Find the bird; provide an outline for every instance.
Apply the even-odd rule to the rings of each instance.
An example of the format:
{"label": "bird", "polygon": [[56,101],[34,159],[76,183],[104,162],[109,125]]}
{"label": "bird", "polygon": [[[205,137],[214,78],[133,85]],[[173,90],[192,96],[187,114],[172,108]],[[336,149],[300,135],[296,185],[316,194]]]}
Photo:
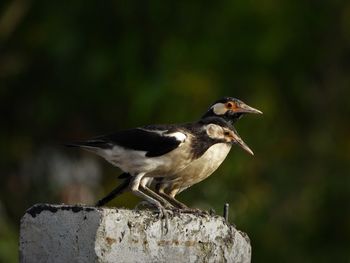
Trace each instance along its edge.
{"label": "bird", "polygon": [[[206,151],[201,157],[197,159],[192,162],[185,168],[173,175],[155,178],[152,182],[155,186],[155,192],[163,197],[173,205],[183,211],[196,211],[196,209],[193,210],[186,205],[176,199],[175,200],[175,196],[183,191],[207,178],[218,169],[227,156],[231,149],[232,144],[223,142],[210,146]],[[252,150],[244,148],[249,154],[254,155]],[[234,130],[233,126],[231,130]]]}
{"label": "bird", "polygon": [[[203,180],[209,176],[219,167],[226,157],[231,148],[230,144],[221,143],[212,146],[199,158],[177,174],[170,176],[157,178],[154,180],[149,180],[148,185],[155,184],[155,191],[177,207],[183,209],[188,209],[187,206],[175,199],[175,195],[181,192],[194,184]],[[262,112],[250,106],[238,99],[231,97],[224,97],[212,103],[201,119],[204,120],[207,118],[216,117],[220,118],[229,124],[232,125],[246,113],[262,114]],[[96,206],[103,206],[114,198],[127,190],[131,177],[129,173],[123,173],[117,178],[124,180],[124,181],[103,198],[96,203]],[[233,126],[230,126],[230,129],[234,130]]]}
{"label": "bird", "polygon": [[192,123],[165,125],[149,125],[131,129],[119,131],[115,133],[98,137],[91,139],[67,144],[67,146],[83,148],[100,156],[115,166],[119,167],[122,171],[129,174],[128,187],[133,193],[156,207],[161,215],[165,214],[164,209],[170,203],[147,187],[148,181],[158,177],[164,178],[175,174],[187,167],[190,163],[199,158],[212,146],[220,143],[237,144],[247,151],[251,151],[231,125],[222,119],[217,117],[208,117]]}
{"label": "bird", "polygon": [[[176,199],[175,196],[193,185],[202,181],[210,176],[214,172],[215,172],[225,159],[230,151],[232,145],[225,143],[219,143],[212,146],[199,158],[195,160],[189,165],[178,173],[168,177],[157,178],[153,183],[155,184],[155,189],[156,193],[168,200],[172,204],[183,211],[187,210],[190,211],[194,211]],[[245,114],[248,113],[262,114],[261,111],[251,107],[239,100],[231,97],[225,97],[213,103],[207,112],[203,115],[202,119],[210,117],[214,115],[219,116],[230,124],[232,125]],[[251,151],[247,151],[252,155],[255,154]],[[233,125],[231,130],[234,130]]]}

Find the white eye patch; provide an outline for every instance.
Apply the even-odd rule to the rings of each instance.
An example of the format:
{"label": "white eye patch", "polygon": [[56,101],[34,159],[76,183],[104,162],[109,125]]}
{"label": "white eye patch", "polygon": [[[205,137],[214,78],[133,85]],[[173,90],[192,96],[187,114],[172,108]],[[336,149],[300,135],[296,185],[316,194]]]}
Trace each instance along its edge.
{"label": "white eye patch", "polygon": [[223,115],[225,114],[227,110],[225,106],[225,104],[221,103],[217,103],[212,106],[213,112],[217,115]]}
{"label": "white eye patch", "polygon": [[208,124],[205,128],[207,133],[210,138],[215,139],[220,139],[224,137],[224,133],[223,128],[215,124]]}

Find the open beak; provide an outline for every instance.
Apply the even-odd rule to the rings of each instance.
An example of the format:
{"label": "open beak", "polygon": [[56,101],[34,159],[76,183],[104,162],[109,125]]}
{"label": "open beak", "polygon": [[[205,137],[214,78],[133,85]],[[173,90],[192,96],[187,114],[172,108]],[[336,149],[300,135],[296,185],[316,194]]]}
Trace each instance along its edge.
{"label": "open beak", "polygon": [[233,132],[233,136],[231,137],[233,137],[232,144],[236,144],[240,146],[242,148],[247,152],[252,155],[254,155],[253,151],[248,147],[248,146],[241,138],[238,134],[237,132]]}
{"label": "open beak", "polygon": [[242,102],[241,102],[237,107],[235,110],[236,113],[250,113],[259,114],[263,114],[263,112],[254,108],[249,106],[246,104]]}

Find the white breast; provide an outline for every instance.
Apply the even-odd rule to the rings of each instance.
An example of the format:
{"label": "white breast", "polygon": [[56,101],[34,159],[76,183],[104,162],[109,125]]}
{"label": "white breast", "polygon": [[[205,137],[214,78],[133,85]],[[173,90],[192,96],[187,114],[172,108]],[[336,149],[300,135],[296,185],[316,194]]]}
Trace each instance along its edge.
{"label": "white breast", "polygon": [[231,148],[231,144],[223,143],[219,143],[212,146],[198,159],[192,162],[184,169],[174,175],[168,179],[167,178],[162,182],[169,184],[169,187],[173,183],[182,184],[180,192],[193,185],[205,179],[213,173],[220,166],[227,156]]}

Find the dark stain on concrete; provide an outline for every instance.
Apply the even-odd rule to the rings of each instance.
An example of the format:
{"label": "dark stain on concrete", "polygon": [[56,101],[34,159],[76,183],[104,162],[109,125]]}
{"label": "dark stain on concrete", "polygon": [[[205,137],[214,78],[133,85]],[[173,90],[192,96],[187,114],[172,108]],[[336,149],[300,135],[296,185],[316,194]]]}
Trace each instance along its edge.
{"label": "dark stain on concrete", "polygon": [[106,242],[109,244],[107,245],[111,245],[110,246],[118,240],[115,239],[110,237],[106,237]]}
{"label": "dark stain on concrete", "polygon": [[82,211],[89,212],[94,211],[95,209],[91,207],[86,207],[79,205],[63,205],[59,206],[47,204],[37,204],[27,210],[26,213],[30,214],[33,218],[34,218],[42,212],[44,211],[48,211],[52,213],[56,213],[58,210],[62,210],[71,211],[75,213]]}

